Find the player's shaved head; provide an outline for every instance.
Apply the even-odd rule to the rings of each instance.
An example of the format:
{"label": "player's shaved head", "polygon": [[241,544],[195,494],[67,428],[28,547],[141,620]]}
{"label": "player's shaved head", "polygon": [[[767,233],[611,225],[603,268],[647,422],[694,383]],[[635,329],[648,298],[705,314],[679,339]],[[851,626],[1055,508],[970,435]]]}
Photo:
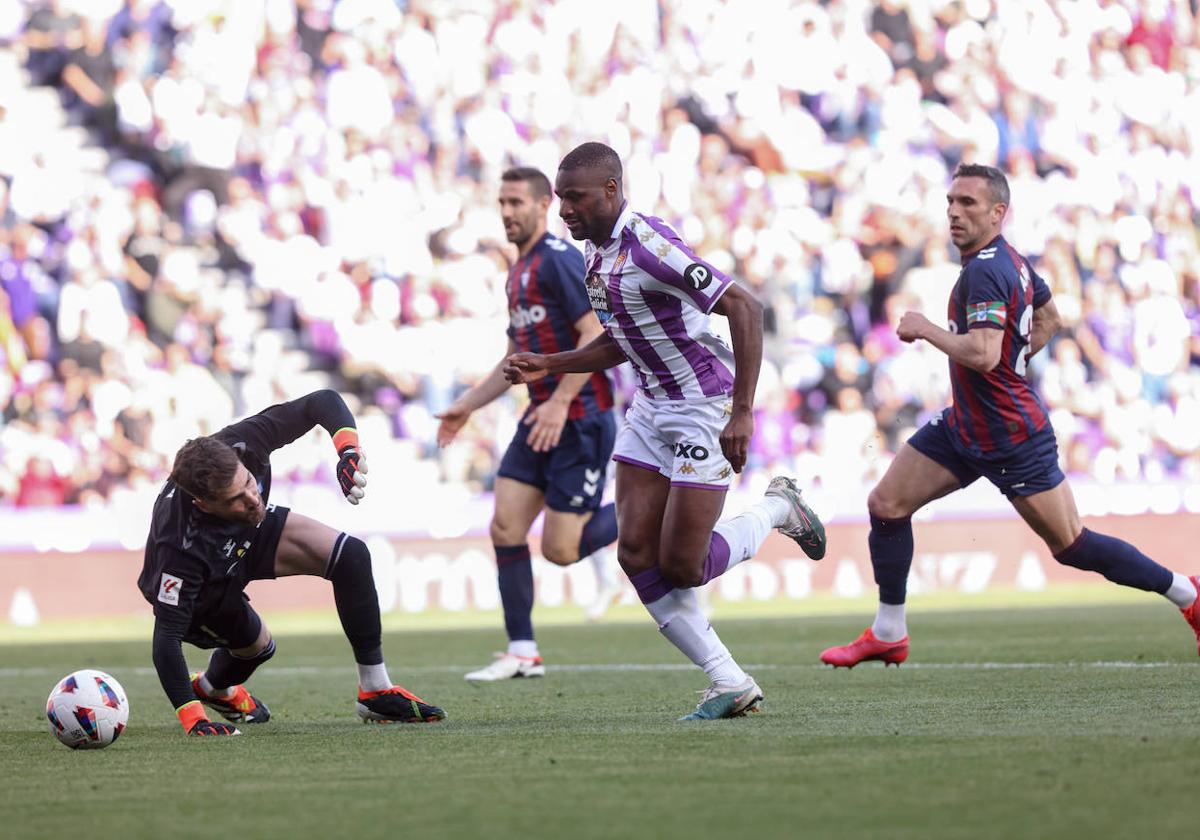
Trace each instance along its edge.
{"label": "player's shaved head", "polygon": [[564,171],[579,169],[589,169],[600,170],[604,176],[614,178],[619,185],[622,179],[622,166],[620,158],[612,148],[602,143],[596,142],[585,142],[574,149],[565,156],[560,163],[559,170]]}
{"label": "player's shaved head", "polygon": [[587,239],[597,244],[607,240],[624,205],[621,160],[613,149],[602,143],[588,142],[575,148],[561,161],[555,183],[555,191],[560,200],[559,213],[574,239]]}
{"label": "player's shaved head", "polygon": [[537,168],[524,166],[518,166],[506,170],[501,177],[502,182],[523,182],[529,185],[531,195],[535,199],[551,196],[551,185],[547,176]]}

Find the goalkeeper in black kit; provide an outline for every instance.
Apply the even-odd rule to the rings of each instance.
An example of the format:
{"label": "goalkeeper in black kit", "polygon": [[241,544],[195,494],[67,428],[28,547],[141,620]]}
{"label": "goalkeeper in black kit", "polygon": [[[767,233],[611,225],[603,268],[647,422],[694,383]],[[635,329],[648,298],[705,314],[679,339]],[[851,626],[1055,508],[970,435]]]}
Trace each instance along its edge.
{"label": "goalkeeper in black kit", "polygon": [[[382,656],[380,615],[368,548],[361,540],[268,502],[271,481],[270,454],[320,425],[330,434],[338,455],[337,476],[343,495],[354,505],[363,497],[367,470],[352,414],[338,393],[324,389],[287,403],[277,404],[208,436],[187,441],[176,455],[170,476],[155,502],[139,589],[154,608],[153,659],[160,681],[186,732],[191,735],[238,735],[234,724],[264,723],[271,717],[267,706],[242,685],[276,650],[274,638],[243,592],[249,581],[301,574],[322,576],[331,582],[338,615],[354,654],[358,672],[357,714],[365,722],[435,722],[446,715],[391,681]],[[206,671],[189,677],[181,642],[213,650]],[[210,721],[204,707],[215,710],[231,724]]]}

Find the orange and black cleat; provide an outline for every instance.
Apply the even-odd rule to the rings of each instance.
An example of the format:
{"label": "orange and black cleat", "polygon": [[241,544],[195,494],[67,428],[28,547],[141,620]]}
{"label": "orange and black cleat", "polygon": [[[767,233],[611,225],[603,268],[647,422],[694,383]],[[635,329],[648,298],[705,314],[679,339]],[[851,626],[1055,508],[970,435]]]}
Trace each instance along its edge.
{"label": "orange and black cleat", "polygon": [[909,639],[907,635],[898,641],[886,642],[876,638],[871,628],[867,628],[856,640],[848,645],[828,648],[820,654],[820,658],[823,663],[838,667],[852,668],[861,662],[874,660],[883,661],[885,665],[894,664],[898,666],[907,659],[909,651]]}
{"label": "orange and black cleat", "polygon": [[442,720],[447,716],[441,708],[428,704],[399,685],[381,691],[371,692],[359,691],[356,707],[359,717],[366,723],[430,723]]}
{"label": "orange and black cleat", "polygon": [[216,711],[227,720],[233,723],[264,723],[270,720],[270,711],[262,701],[250,695],[243,685],[235,686],[233,696],[225,698],[208,695],[201,687],[198,673],[192,679],[192,690],[203,704]]}

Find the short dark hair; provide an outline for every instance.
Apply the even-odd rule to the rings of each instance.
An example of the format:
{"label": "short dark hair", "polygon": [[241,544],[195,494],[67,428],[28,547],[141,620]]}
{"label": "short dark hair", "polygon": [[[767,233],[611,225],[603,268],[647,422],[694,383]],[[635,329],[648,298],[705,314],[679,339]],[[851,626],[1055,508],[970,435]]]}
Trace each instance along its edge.
{"label": "short dark hair", "polygon": [[980,164],[974,164],[960,163],[956,168],[953,175],[955,179],[963,177],[976,177],[983,178],[987,183],[992,204],[1003,204],[1007,207],[1010,201],[1010,191],[1006,176],[998,168]]}
{"label": "short dark hair", "polygon": [[619,155],[610,147],[600,142],[585,142],[574,149],[563,158],[559,165],[559,170],[569,170],[583,168],[595,168],[605,170],[608,175],[620,183],[622,179],[622,165]]}
{"label": "short dark hair", "polygon": [[188,440],[176,454],[169,479],[194,498],[204,501],[214,500],[226,490],[236,477],[239,458],[234,449],[220,440],[209,436]]}
{"label": "short dark hair", "polygon": [[546,175],[537,168],[525,166],[517,166],[508,169],[502,174],[501,180],[505,182],[523,182],[527,183],[534,198],[550,197],[552,191],[550,182]]}

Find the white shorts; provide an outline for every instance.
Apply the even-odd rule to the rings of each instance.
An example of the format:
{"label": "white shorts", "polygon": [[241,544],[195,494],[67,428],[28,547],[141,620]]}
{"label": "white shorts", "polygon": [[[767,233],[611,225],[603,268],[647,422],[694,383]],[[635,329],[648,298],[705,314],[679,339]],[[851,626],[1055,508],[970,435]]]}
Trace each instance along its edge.
{"label": "white shorts", "polygon": [[732,481],[733,469],[720,448],[719,437],[731,417],[732,399],[725,396],[704,400],[682,401],[654,401],[637,392],[618,433],[612,456],[614,460],[656,471],[670,479],[672,485],[726,490]]}

